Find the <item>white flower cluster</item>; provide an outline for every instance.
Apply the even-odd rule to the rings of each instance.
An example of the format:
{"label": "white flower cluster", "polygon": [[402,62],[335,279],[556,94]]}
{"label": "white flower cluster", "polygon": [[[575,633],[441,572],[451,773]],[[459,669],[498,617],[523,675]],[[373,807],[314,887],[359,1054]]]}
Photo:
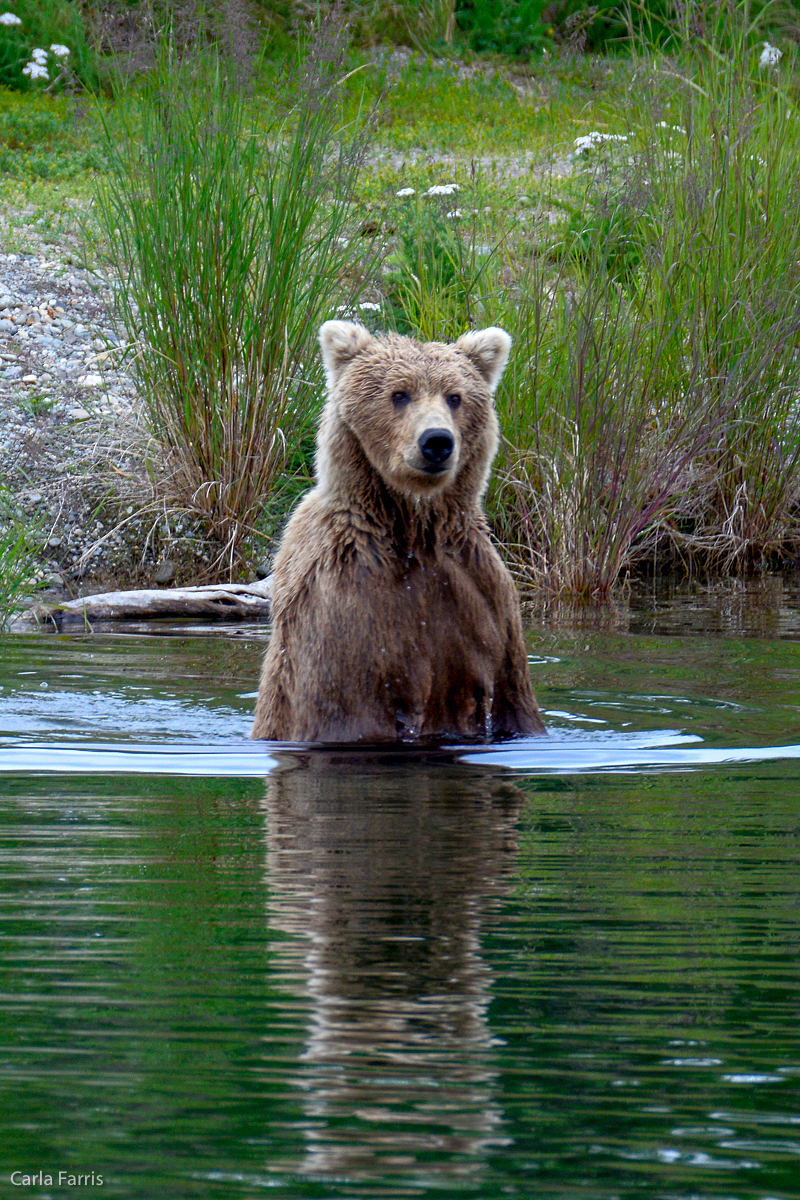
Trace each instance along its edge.
{"label": "white flower cluster", "polygon": [[768,67],[776,67],[781,59],[783,52],[778,48],[765,41],[763,47],[759,60],[759,66],[762,70]]}
{"label": "white flower cluster", "polygon": [[[40,79],[49,79],[50,75],[47,68],[48,56],[51,55],[55,58],[66,58],[70,53],[70,49],[63,44],[53,43],[48,50],[41,48],[34,48],[31,52],[30,60],[22,69],[22,74],[28,76],[31,80]],[[10,27],[22,25],[22,20],[13,12],[7,11],[0,14],[0,24]]]}
{"label": "white flower cluster", "polygon": [[32,80],[37,79],[49,79],[49,73],[47,69],[47,61],[48,55],[47,51],[41,48],[35,48],[31,53],[31,59],[22,70],[23,74],[29,76]]}
{"label": "white flower cluster", "polygon": [[[422,195],[429,196],[449,196],[454,194],[460,190],[459,185],[455,183],[447,183],[449,184],[433,185]],[[412,196],[416,194],[415,188],[407,187],[401,189],[396,193],[396,197],[400,198],[404,198]]]}
{"label": "white flower cluster", "polygon": [[369,301],[358,301],[355,306],[345,303],[339,304],[336,308],[336,313],[343,317],[353,319],[358,317],[358,313],[354,310],[359,309],[362,311],[374,311],[379,312],[383,310],[381,304]]}
{"label": "white flower cluster", "polygon": [[602,133],[598,131],[593,131],[588,134],[577,137],[574,142],[576,149],[575,154],[584,154],[604,143],[626,143],[628,139],[628,135]]}

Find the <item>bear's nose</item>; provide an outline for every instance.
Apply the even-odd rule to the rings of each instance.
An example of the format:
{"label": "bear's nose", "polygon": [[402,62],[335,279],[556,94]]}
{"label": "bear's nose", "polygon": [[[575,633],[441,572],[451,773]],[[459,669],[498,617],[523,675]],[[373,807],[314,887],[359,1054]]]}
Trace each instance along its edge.
{"label": "bear's nose", "polygon": [[443,467],[451,455],[454,447],[454,440],[452,435],[448,430],[441,428],[433,428],[425,431],[418,440],[419,449],[426,464],[426,470],[437,470]]}

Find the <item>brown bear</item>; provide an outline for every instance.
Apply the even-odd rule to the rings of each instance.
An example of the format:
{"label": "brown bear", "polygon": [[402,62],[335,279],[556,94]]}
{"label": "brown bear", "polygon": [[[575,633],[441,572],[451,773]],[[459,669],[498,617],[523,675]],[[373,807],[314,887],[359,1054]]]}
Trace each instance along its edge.
{"label": "brown bear", "polygon": [[372,336],[362,325],[330,320],[321,326],[320,342],[329,391],[317,438],[316,485],[291,516],[275,561],[272,635],[263,666],[252,734],[253,738],[322,743],[404,741],[453,735],[475,739],[545,732],[532,690],[515,587],[490,538],[481,502],[500,435],[492,397],[507,360],[512,339],[498,327],[465,334],[453,344],[421,344],[400,335]]}

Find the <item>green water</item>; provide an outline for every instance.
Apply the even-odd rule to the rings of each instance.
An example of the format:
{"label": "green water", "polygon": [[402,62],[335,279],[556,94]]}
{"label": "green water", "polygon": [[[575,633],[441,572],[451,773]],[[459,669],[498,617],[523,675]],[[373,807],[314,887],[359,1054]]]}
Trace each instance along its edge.
{"label": "green water", "polygon": [[[1,993],[1,1194],[20,1196],[364,1198],[430,1197],[711,1200],[795,1200],[800,1194],[800,765],[800,646],[777,618],[768,636],[686,636],[642,609],[622,630],[531,631],[532,671],[552,737],[546,743],[394,753],[277,749],[245,743],[263,636],[15,637],[0,643]],[[68,1187],[68,1173],[96,1179]],[[43,1183],[14,1184],[41,1171]]]}

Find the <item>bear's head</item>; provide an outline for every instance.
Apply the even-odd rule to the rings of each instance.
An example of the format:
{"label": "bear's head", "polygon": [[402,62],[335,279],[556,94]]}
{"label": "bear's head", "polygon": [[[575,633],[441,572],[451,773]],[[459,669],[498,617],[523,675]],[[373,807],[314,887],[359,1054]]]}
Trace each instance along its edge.
{"label": "bear's head", "polygon": [[499,434],[493,398],[508,357],[512,339],[504,330],[494,327],[465,334],[453,344],[422,343],[397,335],[374,337],[363,327],[348,321],[327,321],[320,329],[320,342],[328,386],[328,397],[319,432],[316,465],[318,485],[326,493],[358,486],[352,476],[371,468],[391,490],[414,500],[452,494],[462,504],[478,500],[485,489]]}

